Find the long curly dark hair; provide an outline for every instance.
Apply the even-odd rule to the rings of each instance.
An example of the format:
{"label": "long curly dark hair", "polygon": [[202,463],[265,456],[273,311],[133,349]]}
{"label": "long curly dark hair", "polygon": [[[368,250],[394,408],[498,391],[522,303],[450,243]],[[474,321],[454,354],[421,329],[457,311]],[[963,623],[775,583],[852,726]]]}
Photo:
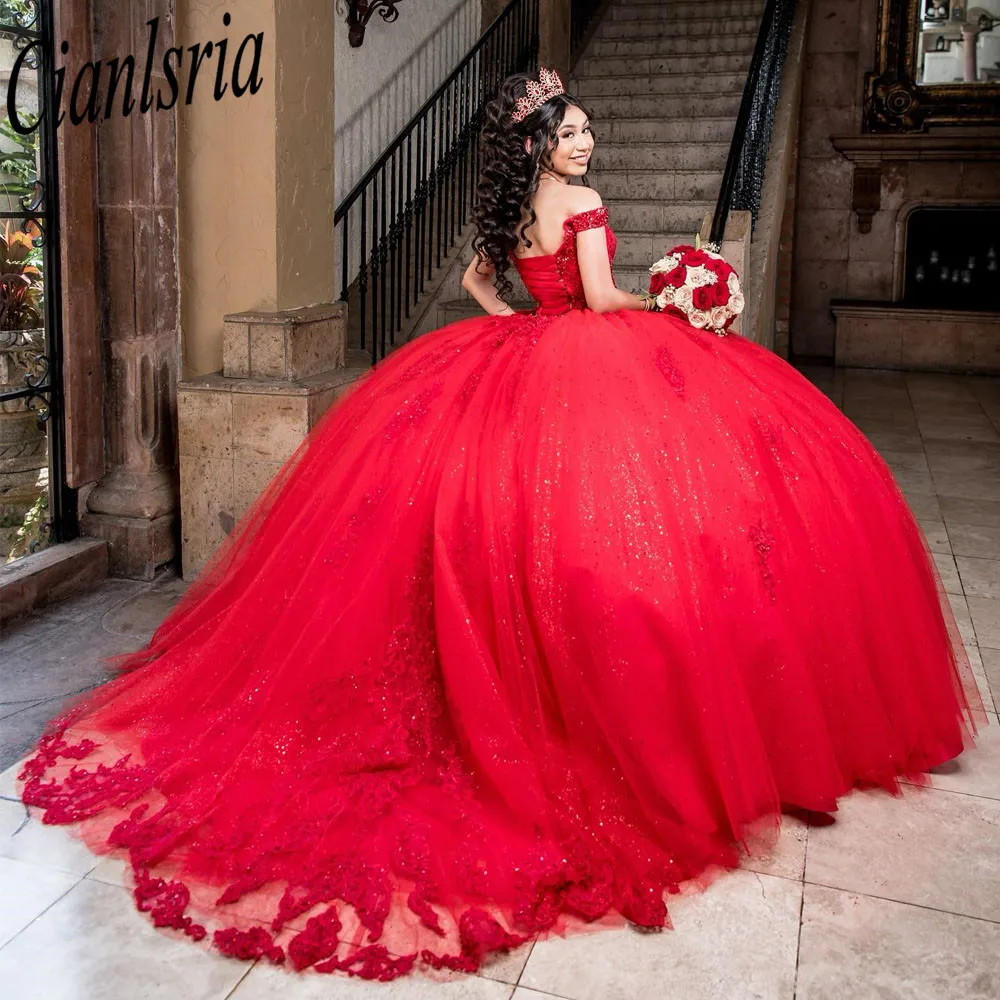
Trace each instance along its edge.
{"label": "long curly dark hair", "polygon": [[[537,219],[530,202],[538,188],[541,168],[551,166],[549,143],[557,140],[557,133],[568,107],[577,107],[590,118],[590,113],[576,97],[566,94],[556,95],[517,124],[510,118],[518,99],[526,95],[526,85],[533,77],[520,72],[505,79],[494,98],[487,104],[482,134],[483,164],[472,214],[476,229],[472,242],[473,248],[479,257],[492,263],[495,271],[494,284],[501,298],[507,299],[513,287],[506,274],[510,264],[509,254],[520,244],[532,246],[523,233]],[[531,154],[525,150],[525,139],[531,137]],[[527,218],[522,226],[521,221],[527,211]]]}

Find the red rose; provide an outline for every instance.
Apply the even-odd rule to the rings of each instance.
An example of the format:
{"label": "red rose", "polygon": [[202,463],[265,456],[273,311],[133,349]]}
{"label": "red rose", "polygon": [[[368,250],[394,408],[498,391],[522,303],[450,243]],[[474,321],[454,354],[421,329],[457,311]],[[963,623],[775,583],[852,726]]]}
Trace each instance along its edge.
{"label": "red rose", "polygon": [[694,306],[701,311],[708,311],[715,305],[714,296],[712,290],[712,286],[700,286],[694,290],[692,298]]}
{"label": "red rose", "polygon": [[680,255],[682,259],[688,253],[694,252],[694,247],[687,245],[678,245],[671,249],[665,256],[674,255]]}
{"label": "red rose", "polygon": [[722,278],[728,278],[728,274],[732,270],[728,264],[723,260],[710,257],[705,264],[706,268]]}
{"label": "red rose", "polygon": [[702,265],[708,263],[711,259],[706,252],[699,250],[693,250],[685,255],[684,262],[690,266]]}
{"label": "red rose", "polygon": [[650,282],[649,291],[652,295],[657,295],[665,288],[667,283],[664,275],[661,271],[652,275]]}
{"label": "red rose", "polygon": [[683,265],[680,265],[664,275],[665,283],[675,287],[679,287],[684,284],[686,276],[687,270]]}
{"label": "red rose", "polygon": [[730,295],[727,284],[720,280],[715,285],[711,286],[713,290],[713,295],[714,305],[719,306],[725,305],[729,301]]}

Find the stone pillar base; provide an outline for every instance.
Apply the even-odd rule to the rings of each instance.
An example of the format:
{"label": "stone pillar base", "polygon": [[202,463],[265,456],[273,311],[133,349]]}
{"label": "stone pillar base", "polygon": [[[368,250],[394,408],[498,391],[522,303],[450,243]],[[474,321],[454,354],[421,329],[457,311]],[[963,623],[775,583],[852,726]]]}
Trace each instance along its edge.
{"label": "stone pillar base", "polygon": [[[752,215],[750,211],[742,210],[732,210],[727,220],[719,253],[728,264],[736,271],[745,300],[750,298],[748,284],[753,278],[750,272],[750,257],[752,230]],[[729,329],[733,333],[743,334],[752,340],[754,331],[746,329],[746,311],[735,318]],[[705,215],[700,234],[701,243],[709,243],[713,217],[710,213]]]}
{"label": "stone pillar base", "polygon": [[166,514],[152,519],[88,512],[81,519],[81,532],[88,537],[102,539],[107,543],[108,567],[111,576],[144,581],[153,581],[158,570],[173,560],[176,554],[175,537],[177,519],[174,514]]}
{"label": "stone pillar base", "polygon": [[[358,370],[344,367],[344,310],[341,303],[275,313],[238,313],[225,317],[224,372],[183,381],[178,386],[183,578],[192,580],[271,479],[289,459],[332,402],[357,379]],[[242,377],[227,376],[234,372],[247,373]]]}

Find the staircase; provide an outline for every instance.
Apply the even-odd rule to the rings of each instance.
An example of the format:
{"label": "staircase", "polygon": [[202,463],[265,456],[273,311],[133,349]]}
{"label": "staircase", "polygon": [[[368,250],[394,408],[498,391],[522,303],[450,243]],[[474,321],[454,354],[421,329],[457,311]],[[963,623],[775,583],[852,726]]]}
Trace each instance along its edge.
{"label": "staircase", "polygon": [[[676,243],[691,243],[705,216],[714,210],[764,4],[762,0],[612,0],[567,83],[567,90],[579,97],[592,114],[598,139],[588,179],[606,203],[618,241],[614,270],[617,286],[628,291],[648,288],[648,266]],[[443,323],[481,314],[480,306],[460,287],[460,272],[440,300],[438,317]],[[514,308],[531,309],[532,302],[512,270]]]}

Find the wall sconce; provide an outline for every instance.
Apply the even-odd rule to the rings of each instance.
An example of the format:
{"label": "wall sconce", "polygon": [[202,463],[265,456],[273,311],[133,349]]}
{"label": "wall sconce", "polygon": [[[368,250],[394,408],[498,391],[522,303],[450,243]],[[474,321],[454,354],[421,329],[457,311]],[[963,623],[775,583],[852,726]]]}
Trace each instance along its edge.
{"label": "wall sconce", "polygon": [[396,6],[399,0],[337,0],[337,9],[343,15],[346,7],[346,18],[349,29],[349,43],[351,47],[360,47],[364,41],[366,26],[376,11],[385,22],[392,23],[398,18],[398,11]]}

